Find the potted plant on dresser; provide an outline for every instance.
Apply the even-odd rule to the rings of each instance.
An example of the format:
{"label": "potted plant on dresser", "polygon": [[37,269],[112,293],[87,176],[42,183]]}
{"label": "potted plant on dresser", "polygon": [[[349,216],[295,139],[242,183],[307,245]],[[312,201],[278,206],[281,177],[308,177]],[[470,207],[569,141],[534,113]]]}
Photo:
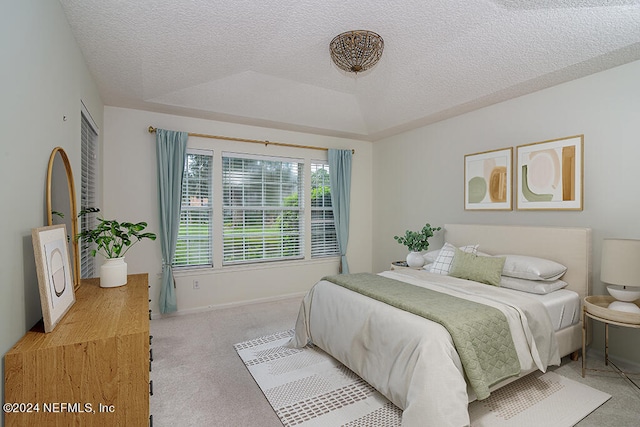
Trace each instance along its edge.
{"label": "potted plant on dresser", "polygon": [[406,260],[409,267],[419,268],[423,266],[425,261],[422,252],[428,250],[429,244],[428,239],[434,235],[434,232],[441,230],[441,227],[433,227],[428,223],[419,231],[406,230],[405,235],[403,236],[394,236],[394,238],[397,242],[406,246],[410,252],[407,256]]}
{"label": "potted plant on dresser", "polygon": [[[98,216],[96,226],[90,229],[84,230],[75,237],[81,241],[85,248],[95,243],[89,254],[94,257],[98,253],[107,258],[100,269],[100,287],[115,287],[125,285],[127,281],[127,265],[124,260],[125,253],[135,244],[144,239],[156,240],[156,234],[144,231],[147,226],[146,222],[133,223],[129,222],[119,222],[113,219],[108,220]],[[89,208],[80,212],[79,217],[99,212],[99,208]]]}

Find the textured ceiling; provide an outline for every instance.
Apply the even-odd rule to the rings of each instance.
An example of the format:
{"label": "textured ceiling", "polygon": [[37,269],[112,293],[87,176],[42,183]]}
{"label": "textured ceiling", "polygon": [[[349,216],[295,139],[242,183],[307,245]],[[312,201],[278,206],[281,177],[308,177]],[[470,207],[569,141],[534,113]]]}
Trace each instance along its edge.
{"label": "textured ceiling", "polygon": [[[375,140],[514,97],[640,59],[640,1],[552,0],[408,0],[397,1],[297,0],[59,0],[106,105],[125,107],[365,140]],[[362,28],[377,32],[384,38],[385,50],[379,63],[373,69],[355,76],[339,70],[329,58],[329,42],[337,33]]]}

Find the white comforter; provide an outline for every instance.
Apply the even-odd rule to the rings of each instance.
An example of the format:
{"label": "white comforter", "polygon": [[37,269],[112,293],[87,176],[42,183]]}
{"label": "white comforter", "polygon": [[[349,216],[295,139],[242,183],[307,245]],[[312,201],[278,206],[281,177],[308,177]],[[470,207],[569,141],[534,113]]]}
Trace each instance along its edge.
{"label": "white comforter", "polygon": [[[344,364],[368,382],[403,411],[402,425],[406,427],[421,426],[469,426],[468,403],[475,398],[465,382],[462,366],[451,337],[445,328],[438,324],[359,294],[327,281],[319,281],[306,295],[301,305],[294,336],[289,345],[302,348],[310,341]],[[501,310],[507,317],[520,362],[523,375],[536,369],[545,371],[548,365],[558,365],[560,361],[554,333],[548,314],[540,302],[525,296],[517,296],[495,287],[456,278],[407,269],[380,273],[384,276],[489,305]]]}

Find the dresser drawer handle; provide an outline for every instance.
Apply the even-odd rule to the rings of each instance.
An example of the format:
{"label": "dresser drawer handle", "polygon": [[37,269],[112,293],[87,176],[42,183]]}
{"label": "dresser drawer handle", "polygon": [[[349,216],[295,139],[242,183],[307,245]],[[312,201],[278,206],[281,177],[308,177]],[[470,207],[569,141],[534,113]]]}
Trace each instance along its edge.
{"label": "dresser drawer handle", "polygon": [[152,379],[149,383],[149,393],[152,397],[153,395],[153,381]]}

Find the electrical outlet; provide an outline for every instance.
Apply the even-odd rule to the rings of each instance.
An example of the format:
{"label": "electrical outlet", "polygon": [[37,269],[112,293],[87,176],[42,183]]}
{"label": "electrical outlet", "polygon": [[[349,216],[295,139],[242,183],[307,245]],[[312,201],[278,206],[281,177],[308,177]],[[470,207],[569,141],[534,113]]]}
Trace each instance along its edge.
{"label": "electrical outlet", "polygon": [[198,280],[194,280],[193,283],[193,289],[200,289],[200,285]]}

